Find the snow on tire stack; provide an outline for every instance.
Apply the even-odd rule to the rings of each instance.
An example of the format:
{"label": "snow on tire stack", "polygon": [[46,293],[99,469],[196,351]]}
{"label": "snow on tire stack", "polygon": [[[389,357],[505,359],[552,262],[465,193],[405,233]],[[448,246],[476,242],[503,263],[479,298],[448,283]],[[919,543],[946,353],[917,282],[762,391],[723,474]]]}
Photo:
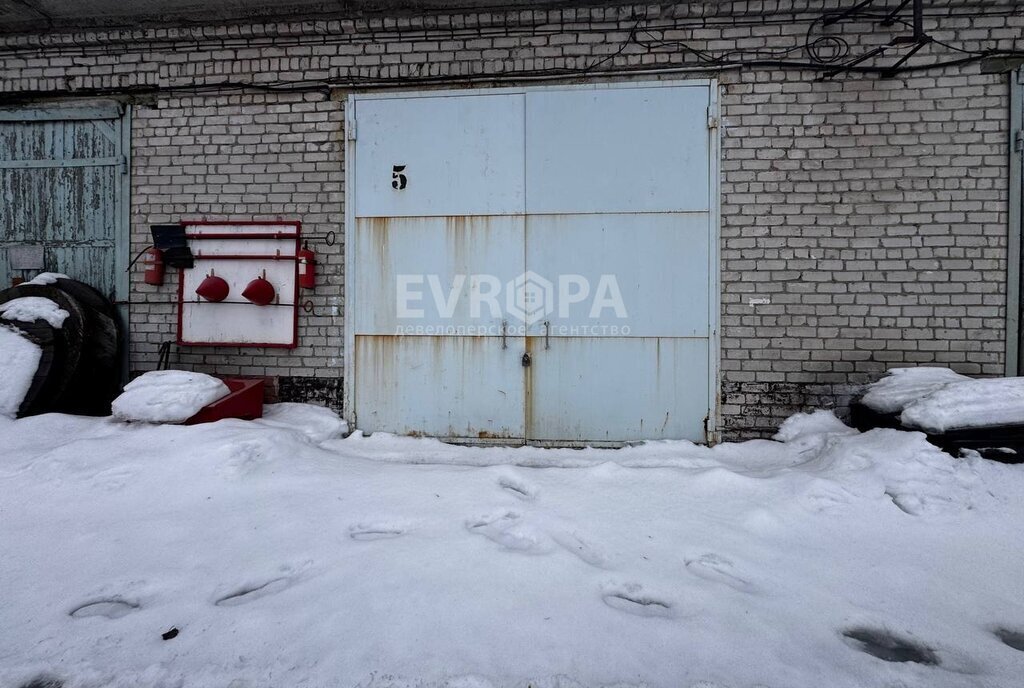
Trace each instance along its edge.
{"label": "snow on tire stack", "polygon": [[876,427],[886,427],[924,431],[931,442],[953,455],[976,451],[983,457],[1010,463],[1024,462],[1024,377],[974,379],[945,368],[929,367],[891,369],[887,376],[869,386],[862,398],[852,409],[852,422],[861,431]]}
{"label": "snow on tire stack", "polygon": [[32,280],[0,292],[0,379],[5,381],[0,396],[0,416],[25,416],[54,411],[85,415],[109,415],[111,402],[120,389],[120,350],[122,338],[121,325],[115,308],[106,297],[90,286],[56,273],[43,273]]}

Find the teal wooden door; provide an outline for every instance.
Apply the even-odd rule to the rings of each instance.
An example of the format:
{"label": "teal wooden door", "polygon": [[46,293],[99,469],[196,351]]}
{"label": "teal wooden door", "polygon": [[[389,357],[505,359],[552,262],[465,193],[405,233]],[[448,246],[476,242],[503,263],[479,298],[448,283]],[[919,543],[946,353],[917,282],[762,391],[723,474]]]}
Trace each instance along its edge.
{"label": "teal wooden door", "polygon": [[128,248],[128,127],[123,107],[115,103],[92,103],[85,105],[0,109],[0,288],[7,288],[15,277],[29,278],[41,271],[59,272],[91,285],[118,302],[127,302],[127,277],[125,270]]}

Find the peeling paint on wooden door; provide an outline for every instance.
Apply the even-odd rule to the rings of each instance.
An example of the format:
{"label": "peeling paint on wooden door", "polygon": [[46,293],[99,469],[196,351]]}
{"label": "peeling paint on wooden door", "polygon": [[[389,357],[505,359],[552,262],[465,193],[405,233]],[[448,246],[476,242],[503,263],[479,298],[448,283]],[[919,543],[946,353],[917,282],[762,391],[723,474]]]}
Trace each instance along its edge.
{"label": "peeling paint on wooden door", "polygon": [[15,277],[29,278],[39,271],[59,272],[91,285],[116,302],[127,302],[128,204],[128,124],[123,106],[115,103],[88,103],[0,110],[0,286],[7,287]]}

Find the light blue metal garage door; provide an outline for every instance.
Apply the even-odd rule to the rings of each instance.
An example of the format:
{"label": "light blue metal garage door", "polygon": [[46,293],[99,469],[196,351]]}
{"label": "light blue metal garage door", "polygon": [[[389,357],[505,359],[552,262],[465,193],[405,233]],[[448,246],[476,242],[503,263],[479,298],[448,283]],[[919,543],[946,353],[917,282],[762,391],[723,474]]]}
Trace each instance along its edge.
{"label": "light blue metal garage door", "polygon": [[14,277],[28,278],[41,271],[60,272],[91,285],[117,301],[127,301],[126,261],[128,249],[128,130],[123,106],[115,103],[90,103],[86,104],[0,109],[0,287],[9,287]]}
{"label": "light blue metal garage door", "polygon": [[349,419],[361,430],[431,435],[453,440],[616,445],[635,440],[681,438],[703,441],[714,438],[717,350],[717,204],[714,90],[709,82],[657,84],[361,96],[349,101],[349,197],[346,378]]}

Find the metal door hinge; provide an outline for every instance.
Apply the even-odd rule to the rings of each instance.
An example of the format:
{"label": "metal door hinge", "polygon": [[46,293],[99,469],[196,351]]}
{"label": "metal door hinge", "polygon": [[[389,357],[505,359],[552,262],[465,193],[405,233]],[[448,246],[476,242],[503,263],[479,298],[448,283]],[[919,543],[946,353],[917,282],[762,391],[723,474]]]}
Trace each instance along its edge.
{"label": "metal door hinge", "polygon": [[715,129],[719,127],[719,109],[717,103],[713,103],[707,107],[707,124],[709,129]]}
{"label": "metal door hinge", "polygon": [[126,176],[129,172],[129,164],[127,156],[121,156],[121,173]]}
{"label": "metal door hinge", "polygon": [[347,123],[346,126],[346,136],[347,140],[354,141],[356,140],[356,134],[357,130],[356,121],[353,116]]}

